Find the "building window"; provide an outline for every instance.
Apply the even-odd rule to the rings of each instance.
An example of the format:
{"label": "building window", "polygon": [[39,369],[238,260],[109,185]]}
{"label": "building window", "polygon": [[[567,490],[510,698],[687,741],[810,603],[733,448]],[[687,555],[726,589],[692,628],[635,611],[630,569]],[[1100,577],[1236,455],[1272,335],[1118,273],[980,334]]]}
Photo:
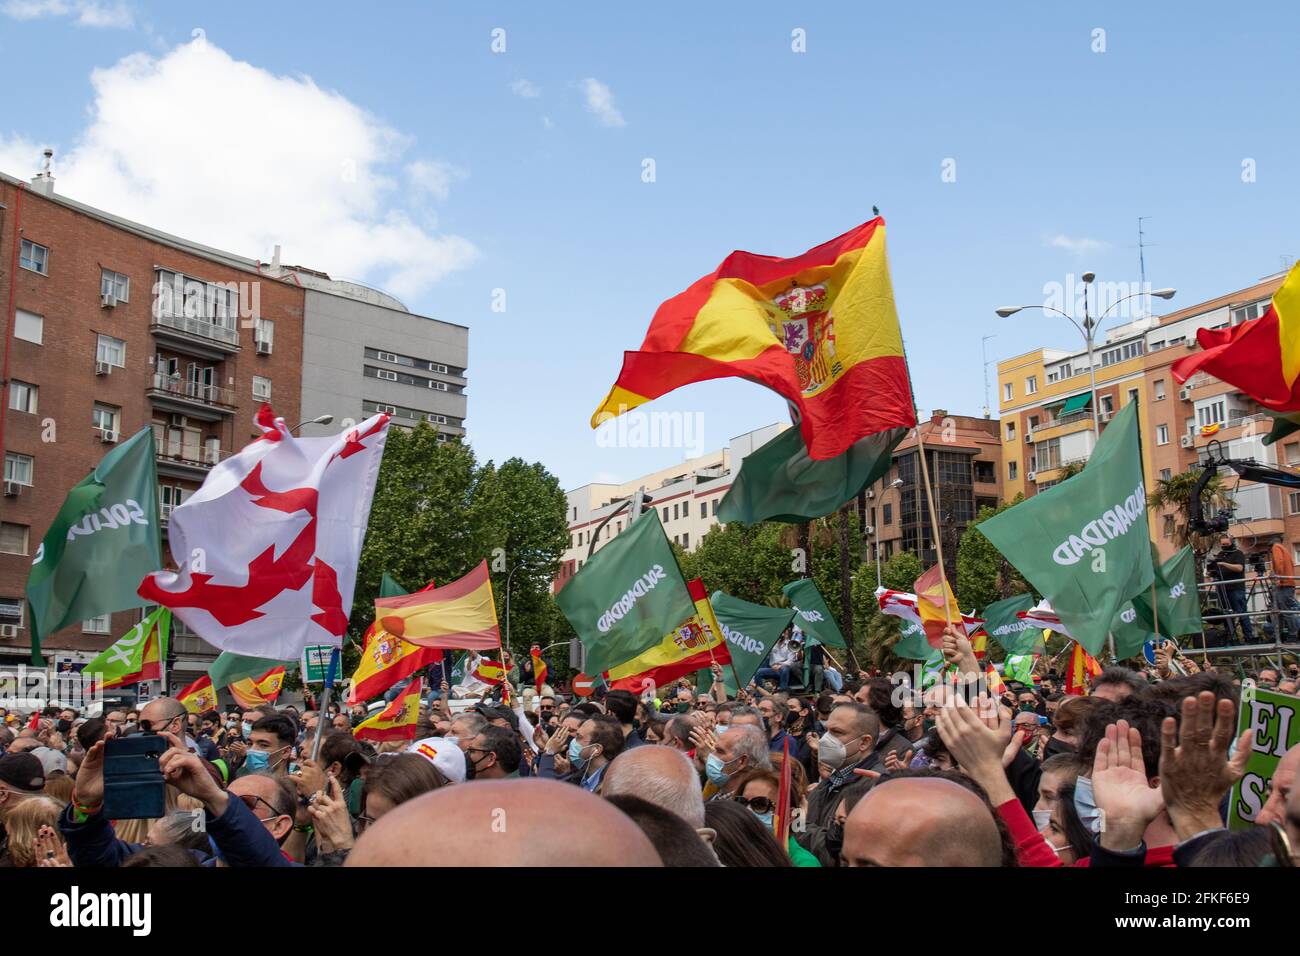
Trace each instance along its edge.
{"label": "building window", "polygon": [[1222,398],[1197,408],[1196,412],[1197,424],[1201,427],[1224,423],[1226,419],[1225,409],[1226,403]]}
{"label": "building window", "polygon": [[164,521],[168,520],[173,510],[181,505],[190,495],[189,491],[178,486],[166,485],[159,485],[159,511],[160,519]]}
{"label": "building window", "polygon": [[683,533],[681,543],[683,549],[689,549],[689,533]]}
{"label": "building window", "polygon": [[1014,397],[1014,387],[1013,383],[1010,382],[1004,383],[1003,390],[1004,401],[1010,402]]}
{"label": "building window", "polygon": [[1114,403],[1113,396],[1108,395],[1100,396],[1100,410],[1103,415],[1110,415],[1113,411],[1113,405]]}
{"label": "building window", "polygon": [[1172,470],[1168,468],[1164,468],[1160,470],[1159,476],[1161,480],[1168,481],[1172,476]]}
{"label": "building window", "polygon": [[28,555],[29,526],[6,522],[0,522],[0,553],[5,553],[19,555]]}
{"label": "building window", "polygon": [[884,525],[888,525],[892,524],[892,504],[888,503],[884,503],[882,506],[882,522]]}
{"label": "building window", "polygon": [[1173,515],[1165,515],[1163,518],[1163,523],[1162,536],[1168,538],[1173,537],[1175,529],[1175,520]]}
{"label": "building window", "polygon": [[43,341],[43,316],[17,308],[15,316],[14,337],[40,345]]}
{"label": "building window", "polygon": [[446,424],[448,420],[445,415],[434,413],[427,413],[426,418],[430,423],[439,424]]}
{"label": "building window", "polygon": [[273,348],[275,324],[273,320],[258,317],[255,321],[254,336],[256,351],[262,354],[270,354]]}
{"label": "building window", "polygon": [[104,363],[114,367],[125,368],[125,362],[126,344],[124,340],[101,334],[97,338],[97,348],[96,357],[97,363]]}
{"label": "building window", "polygon": [[1008,464],[1008,480],[1016,480],[1018,476],[1018,462],[1014,461],[1010,461]]}
{"label": "building window", "polygon": [[1293,465],[1300,464],[1300,443],[1292,442],[1284,445],[1287,465]]}
{"label": "building window", "polygon": [[0,624],[11,624],[22,628],[24,620],[25,599],[20,597],[0,597]]}
{"label": "building window", "polygon": [[1139,397],[1139,388],[1130,388],[1128,391],[1129,403],[1137,402]]}
{"label": "building window", "polygon": [[667,506],[664,506],[662,510],[662,519],[664,523],[669,522],[669,510]]}
{"label": "building window", "polygon": [[4,481],[9,482],[15,482],[22,485],[33,486],[34,459],[30,456],[12,452],[6,452],[5,458]]}
{"label": "building window", "polygon": [[116,433],[119,429],[120,409],[99,403],[95,403],[92,408],[92,424],[94,428],[104,431]]}
{"label": "building window", "polygon": [[702,520],[708,517],[708,506],[706,502],[700,502],[700,516]]}
{"label": "building window", "polygon": [[720,499],[716,498],[712,500],[712,515],[716,516],[718,512],[718,508]]}
{"label": "building window", "polygon": [[427,363],[428,370],[437,373],[446,374],[450,371],[447,366],[442,364],[431,361]]}
{"label": "building window", "polygon": [[1026,379],[1026,394],[1031,395],[1036,393],[1038,389],[1037,377],[1032,375]]}
{"label": "building window", "polygon": [[20,246],[19,264],[21,268],[43,275],[48,275],[48,263],[49,253],[47,248],[24,238]]}
{"label": "building window", "polygon": [[254,399],[265,401],[271,401],[271,390],[272,386],[271,379],[263,376],[253,376],[252,383],[252,394]]}
{"label": "building window", "polygon": [[101,269],[101,296],[112,295],[117,302],[129,302],[129,277],[124,274],[106,269]]}
{"label": "building window", "polygon": [[1288,500],[1289,514],[1293,515],[1300,514],[1300,492],[1292,492],[1288,494]]}
{"label": "building window", "polygon": [[82,623],[82,632],[86,634],[109,634],[111,627],[111,614],[104,614],[99,616],[87,619]]}
{"label": "building window", "polygon": [[1153,383],[1154,395],[1154,400],[1158,401],[1166,399],[1165,382],[1163,379],[1158,379]]}
{"label": "building window", "polygon": [[38,386],[15,380],[10,380],[10,398],[9,405],[10,409],[31,414],[36,414],[38,409]]}
{"label": "building window", "polygon": [[394,381],[398,381],[398,373],[392,370],[378,369],[376,371],[376,377],[382,380]]}
{"label": "building window", "polygon": [[1016,434],[1015,420],[1011,420],[1006,422],[1005,429],[1006,441],[1014,441]]}
{"label": "building window", "polygon": [[1162,424],[1157,427],[1157,445],[1165,445],[1169,443],[1169,434],[1167,425]]}
{"label": "building window", "polygon": [[1027,428],[1030,432],[1039,427],[1040,421],[1040,416],[1034,415],[1027,418]]}
{"label": "building window", "polygon": [[447,383],[433,380],[427,380],[427,384],[430,389],[444,391],[448,391],[449,387]]}

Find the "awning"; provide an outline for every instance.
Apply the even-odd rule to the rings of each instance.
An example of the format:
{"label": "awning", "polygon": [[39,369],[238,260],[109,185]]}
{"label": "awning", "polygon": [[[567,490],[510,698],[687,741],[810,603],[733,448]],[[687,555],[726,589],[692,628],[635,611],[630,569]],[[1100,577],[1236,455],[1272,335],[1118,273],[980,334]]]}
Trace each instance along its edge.
{"label": "awning", "polygon": [[1066,401],[1058,413],[1058,417],[1062,417],[1071,413],[1083,410],[1091,404],[1091,392],[1085,392],[1071,397]]}

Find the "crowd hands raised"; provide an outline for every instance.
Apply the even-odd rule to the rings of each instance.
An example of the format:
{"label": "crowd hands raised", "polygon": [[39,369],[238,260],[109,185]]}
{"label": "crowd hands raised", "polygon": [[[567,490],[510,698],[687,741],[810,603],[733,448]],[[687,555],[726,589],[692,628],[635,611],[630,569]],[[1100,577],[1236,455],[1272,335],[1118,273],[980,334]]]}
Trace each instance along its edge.
{"label": "crowd hands raised", "polygon": [[[989,694],[966,636],[950,627],[943,649],[959,678],[905,694],[889,678],[861,672],[837,692],[790,693],[756,682],[729,698],[718,664],[708,694],[683,681],[656,696],[615,690],[587,700],[542,693],[513,706],[484,700],[454,712],[448,686],[422,708],[416,738],[370,744],[351,732],[365,713],[331,709],[314,759],[317,713],[286,708],[192,715],[170,697],[85,720],[72,710],[9,717],[0,734],[0,820],[5,826],[0,866],[244,866],[523,865],[656,866],[1294,866],[1300,849],[1300,747],[1283,756],[1253,829],[1225,828],[1227,797],[1250,756],[1248,734],[1235,741],[1240,682],[1215,671],[1177,673],[1167,649],[1151,675],[1112,667],[1094,679],[1090,696],[1065,696],[1054,679]],[[170,746],[160,759],[168,812],[157,820],[109,820],[103,815],[105,739],[141,731],[163,734]],[[1295,675],[1269,670],[1256,674],[1259,684],[1295,694]],[[789,839],[778,838],[781,786],[789,777]]]}

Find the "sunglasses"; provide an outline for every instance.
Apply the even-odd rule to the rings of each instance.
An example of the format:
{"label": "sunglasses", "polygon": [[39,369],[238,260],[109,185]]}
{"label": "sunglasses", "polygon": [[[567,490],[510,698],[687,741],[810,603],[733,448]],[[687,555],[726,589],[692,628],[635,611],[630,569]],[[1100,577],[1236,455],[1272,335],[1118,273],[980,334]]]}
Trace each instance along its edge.
{"label": "sunglasses", "polygon": [[185,715],[178,714],[160,721],[140,720],[139,725],[140,729],[146,734],[153,733],[161,733],[168,726]]}
{"label": "sunglasses", "polygon": [[253,795],[242,794],[237,796],[253,813],[256,816],[259,803],[262,804],[272,811],[272,816],[267,818],[257,818],[263,822],[268,822],[276,817],[283,815],[271,804],[263,798]]}
{"label": "sunglasses", "polygon": [[774,811],[776,807],[775,802],[765,797],[755,797],[747,798],[738,796],[733,798],[735,802],[747,807],[756,813],[763,814]]}

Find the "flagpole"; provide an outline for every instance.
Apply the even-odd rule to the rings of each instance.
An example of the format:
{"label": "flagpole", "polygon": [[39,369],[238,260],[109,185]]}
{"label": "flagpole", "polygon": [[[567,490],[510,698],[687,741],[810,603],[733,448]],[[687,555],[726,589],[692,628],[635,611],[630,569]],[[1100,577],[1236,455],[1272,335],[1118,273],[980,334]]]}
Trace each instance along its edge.
{"label": "flagpole", "polygon": [[941,582],[944,588],[943,598],[946,624],[951,627],[953,622],[947,596],[948,590],[942,545],[942,535],[939,528],[929,475],[924,442],[919,422],[916,429],[923,484],[925,490]]}
{"label": "flagpole", "polygon": [[340,657],[340,649],[336,647],[332,649],[322,688],[318,700],[318,716],[312,750],[312,762],[318,762],[320,748],[327,716],[326,712]]}

